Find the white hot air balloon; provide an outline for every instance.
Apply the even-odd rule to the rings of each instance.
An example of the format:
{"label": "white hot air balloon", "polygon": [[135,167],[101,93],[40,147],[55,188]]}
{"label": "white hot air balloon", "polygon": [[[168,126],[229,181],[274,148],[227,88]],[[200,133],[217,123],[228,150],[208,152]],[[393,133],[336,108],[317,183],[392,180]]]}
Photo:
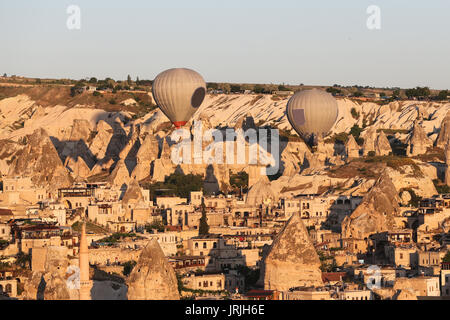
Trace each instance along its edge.
{"label": "white hot air balloon", "polygon": [[324,91],[316,89],[299,91],[291,97],[287,104],[286,114],[290,123],[297,133],[307,141],[314,137],[315,138],[320,138],[325,136],[330,130],[336,121],[338,114],[338,106],[335,98],[330,94]]}
{"label": "white hot air balloon", "polygon": [[183,68],[173,68],[165,71],[159,74],[155,79],[152,86],[152,91],[154,99],[161,110],[178,129],[187,123],[203,102],[206,94],[206,85],[204,80],[200,74],[192,70]]}

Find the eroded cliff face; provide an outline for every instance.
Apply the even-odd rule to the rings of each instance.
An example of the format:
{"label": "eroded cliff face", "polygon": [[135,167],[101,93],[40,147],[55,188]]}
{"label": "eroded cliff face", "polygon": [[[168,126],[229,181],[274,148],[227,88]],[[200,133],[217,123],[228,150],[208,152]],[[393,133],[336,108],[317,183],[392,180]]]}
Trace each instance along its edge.
{"label": "eroded cliff face", "polygon": [[264,284],[264,288],[268,290],[275,290],[284,291],[294,287],[309,286],[318,286],[323,285],[320,267],[321,263],[313,244],[309,237],[308,233],[299,215],[294,214],[273,241],[273,243],[264,259],[261,271],[261,277],[260,281]]}
{"label": "eroded cliff face", "polygon": [[395,225],[394,217],[399,211],[399,207],[400,199],[397,191],[389,175],[389,169],[386,169],[371,189],[366,195],[361,203],[350,216],[347,216],[342,223],[342,238],[348,238],[363,239],[367,238],[372,234],[386,231],[394,229]]}
{"label": "eroded cliff face", "polygon": [[79,290],[72,290],[67,286],[68,280],[66,272],[68,271],[69,263],[67,255],[67,248],[63,247],[56,247],[50,246],[45,251],[44,269],[39,271],[34,271],[30,279],[25,282],[24,298],[31,300],[69,300],[75,298],[75,300]]}
{"label": "eroded cliff face", "polygon": [[177,280],[175,272],[169,263],[158,243],[156,239],[152,239],[143,250],[138,262],[131,273],[127,281],[128,287],[128,300],[179,300],[179,296]]}
{"label": "eroded cliff face", "polygon": [[[94,176],[103,179],[108,176],[107,181],[117,186],[130,183],[133,179],[142,180],[162,181],[177,169],[170,156],[175,144],[167,142],[172,130],[169,121],[157,108],[142,117],[130,121],[131,115],[126,111],[109,112],[86,104],[67,107],[62,104],[44,107],[23,94],[15,97],[0,100],[0,115],[3,121],[0,130],[0,164],[0,172],[17,176],[32,174],[34,182],[41,186],[57,189],[71,184],[71,179],[82,181]],[[416,156],[425,153],[431,142],[442,148],[449,139],[450,125],[449,104],[411,101],[394,102],[383,106],[373,103],[360,103],[347,99],[338,99],[339,116],[330,134],[349,133],[352,125],[367,126],[361,136],[365,139],[363,153],[374,151],[376,155],[388,155],[392,150],[386,135],[378,129],[409,130],[414,127],[411,134],[399,132],[388,136],[390,140],[408,144],[409,156]],[[208,95],[190,123],[201,119],[204,131],[211,128],[257,129],[268,125],[295,134],[285,117],[285,108],[288,98],[276,99],[269,95]],[[326,170],[342,164],[345,158],[358,158],[359,147],[351,136],[346,146],[332,143],[322,143],[313,154],[303,142],[282,140],[279,159],[281,179],[313,176],[319,180]],[[225,191],[229,186],[229,172],[250,171],[249,165],[213,164],[214,176],[209,172],[207,163],[197,164],[179,165],[184,173],[202,174],[212,192]],[[312,189],[322,190],[329,185],[323,184]],[[352,109],[356,110],[359,116],[352,116]],[[290,188],[295,187],[287,184],[282,187]],[[205,140],[203,146],[210,145]],[[250,184],[258,182],[258,178]]]}
{"label": "eroded cliff face", "polygon": [[32,134],[25,137],[23,142],[24,147],[16,152],[12,157],[12,161],[9,169],[8,176],[13,177],[19,176],[26,177],[30,177],[35,185],[54,191],[60,188],[70,186],[72,181],[68,172],[64,166],[49,136],[43,128],[37,130]]}

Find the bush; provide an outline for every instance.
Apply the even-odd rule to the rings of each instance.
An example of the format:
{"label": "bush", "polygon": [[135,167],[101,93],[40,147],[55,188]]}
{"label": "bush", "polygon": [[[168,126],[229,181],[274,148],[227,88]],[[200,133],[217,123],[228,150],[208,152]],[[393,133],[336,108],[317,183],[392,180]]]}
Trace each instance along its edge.
{"label": "bush", "polygon": [[123,264],[123,275],[128,276],[130,274],[134,267],[137,263],[136,261],[132,260],[130,261],[128,261]]}
{"label": "bush", "polygon": [[94,91],[93,94],[94,97],[98,97],[103,95],[98,91]]}

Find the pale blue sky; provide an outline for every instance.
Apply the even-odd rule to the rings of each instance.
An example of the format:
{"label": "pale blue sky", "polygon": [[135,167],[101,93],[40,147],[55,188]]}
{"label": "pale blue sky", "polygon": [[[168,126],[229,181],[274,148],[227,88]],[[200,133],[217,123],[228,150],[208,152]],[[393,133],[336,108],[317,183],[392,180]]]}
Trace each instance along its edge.
{"label": "pale blue sky", "polygon": [[[123,79],[129,74],[134,78],[153,79],[159,72],[172,67],[190,67],[201,73],[206,81],[262,83],[367,85],[411,87],[419,85],[439,89],[450,88],[450,1],[446,0],[340,0],[271,0],[188,0],[131,0],[127,1],[105,0],[22,0],[4,1],[0,1],[0,72],[35,77],[79,78],[88,77]],[[374,4],[381,8],[381,30],[370,30],[366,28],[367,7]],[[81,8],[81,30],[67,30],[67,7],[73,3]]]}

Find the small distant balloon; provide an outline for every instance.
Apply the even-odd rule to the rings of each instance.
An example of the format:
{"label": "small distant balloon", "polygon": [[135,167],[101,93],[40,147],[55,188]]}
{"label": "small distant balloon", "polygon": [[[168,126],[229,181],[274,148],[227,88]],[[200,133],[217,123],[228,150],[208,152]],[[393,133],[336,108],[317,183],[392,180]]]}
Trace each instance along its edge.
{"label": "small distant balloon", "polygon": [[159,108],[169,119],[173,123],[175,127],[179,128],[188,122],[203,102],[206,94],[206,83],[200,74],[193,70],[184,68],[173,68],[165,71],[159,74],[155,79],[152,86],[152,90],[153,96]]}
{"label": "small distant balloon", "polygon": [[298,134],[306,141],[311,141],[312,138],[324,137],[330,131],[336,120],[338,115],[338,107],[336,99],[330,94],[324,91],[316,89],[299,91],[291,97],[287,104],[286,114],[291,125]]}

